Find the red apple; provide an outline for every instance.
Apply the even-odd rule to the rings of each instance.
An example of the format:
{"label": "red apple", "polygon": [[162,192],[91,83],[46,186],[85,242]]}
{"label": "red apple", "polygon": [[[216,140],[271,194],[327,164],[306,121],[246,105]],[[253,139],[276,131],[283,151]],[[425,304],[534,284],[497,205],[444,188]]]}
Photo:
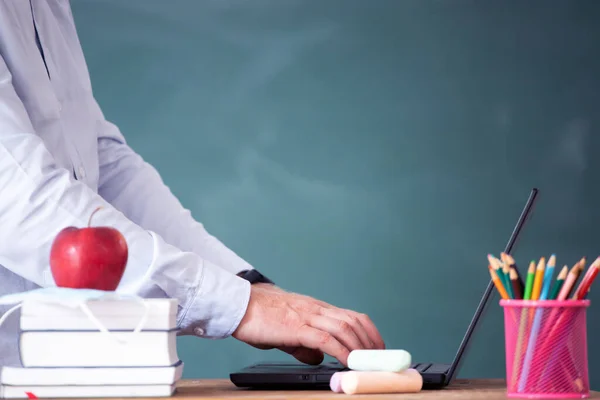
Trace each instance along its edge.
{"label": "red apple", "polygon": [[114,228],[106,226],[91,227],[92,216],[101,208],[99,206],[90,216],[87,227],[81,228],[70,226],[60,231],[53,242],[50,254],[50,266],[56,285],[60,287],[98,289],[98,290],[113,291],[118,287],[124,273],[128,258],[128,249],[126,241],[121,232]]}

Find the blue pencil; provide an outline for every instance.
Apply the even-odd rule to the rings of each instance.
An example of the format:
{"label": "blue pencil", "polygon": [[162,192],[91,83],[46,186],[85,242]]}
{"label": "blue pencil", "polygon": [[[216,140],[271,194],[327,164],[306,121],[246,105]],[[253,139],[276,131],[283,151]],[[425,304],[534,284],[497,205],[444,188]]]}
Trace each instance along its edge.
{"label": "blue pencil", "polygon": [[[523,392],[528,378],[530,366],[532,359],[537,338],[540,327],[543,309],[539,306],[536,311],[531,331],[521,375],[519,383],[518,392]],[[542,290],[540,294],[539,300],[546,300],[550,289],[556,259],[555,255],[552,255],[549,260],[544,274]]]}
{"label": "blue pencil", "polygon": [[540,299],[544,300],[548,298],[553,277],[553,273],[555,268],[556,258],[553,254],[549,259],[547,264],[543,281],[542,292],[541,291]]}

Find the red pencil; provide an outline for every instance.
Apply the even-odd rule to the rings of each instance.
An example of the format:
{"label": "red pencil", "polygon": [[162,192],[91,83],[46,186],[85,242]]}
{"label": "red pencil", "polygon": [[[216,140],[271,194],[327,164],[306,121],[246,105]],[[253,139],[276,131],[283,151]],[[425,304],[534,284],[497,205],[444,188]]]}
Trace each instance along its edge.
{"label": "red pencil", "polygon": [[592,284],[594,280],[598,274],[600,269],[600,257],[598,257],[590,266],[587,272],[581,281],[579,286],[573,297],[573,299],[577,300],[581,300],[585,298],[590,290]]}

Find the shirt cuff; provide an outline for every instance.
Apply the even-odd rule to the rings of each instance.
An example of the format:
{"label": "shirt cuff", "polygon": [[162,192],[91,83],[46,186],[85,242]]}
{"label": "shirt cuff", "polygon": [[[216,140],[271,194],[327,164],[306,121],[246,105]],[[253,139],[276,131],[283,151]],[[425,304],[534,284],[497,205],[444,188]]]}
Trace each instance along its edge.
{"label": "shirt cuff", "polygon": [[[224,338],[230,336],[237,328],[246,312],[250,297],[251,286],[249,282],[205,260],[202,267],[203,272],[201,281],[187,303],[183,305],[183,309],[180,315],[179,322],[180,334],[200,336],[206,338]],[[211,318],[205,319],[208,313]]]}

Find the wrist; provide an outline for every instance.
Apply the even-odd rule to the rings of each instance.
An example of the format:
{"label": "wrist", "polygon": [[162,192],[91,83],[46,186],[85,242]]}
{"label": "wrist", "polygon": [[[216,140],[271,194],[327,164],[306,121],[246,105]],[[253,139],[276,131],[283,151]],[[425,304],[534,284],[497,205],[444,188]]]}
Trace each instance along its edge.
{"label": "wrist", "polygon": [[237,328],[247,311],[249,304],[251,288],[250,283],[204,260],[204,269],[201,282],[197,286],[195,292],[185,304],[179,316],[178,323],[182,335],[190,334],[206,338],[225,338],[231,335]]}

